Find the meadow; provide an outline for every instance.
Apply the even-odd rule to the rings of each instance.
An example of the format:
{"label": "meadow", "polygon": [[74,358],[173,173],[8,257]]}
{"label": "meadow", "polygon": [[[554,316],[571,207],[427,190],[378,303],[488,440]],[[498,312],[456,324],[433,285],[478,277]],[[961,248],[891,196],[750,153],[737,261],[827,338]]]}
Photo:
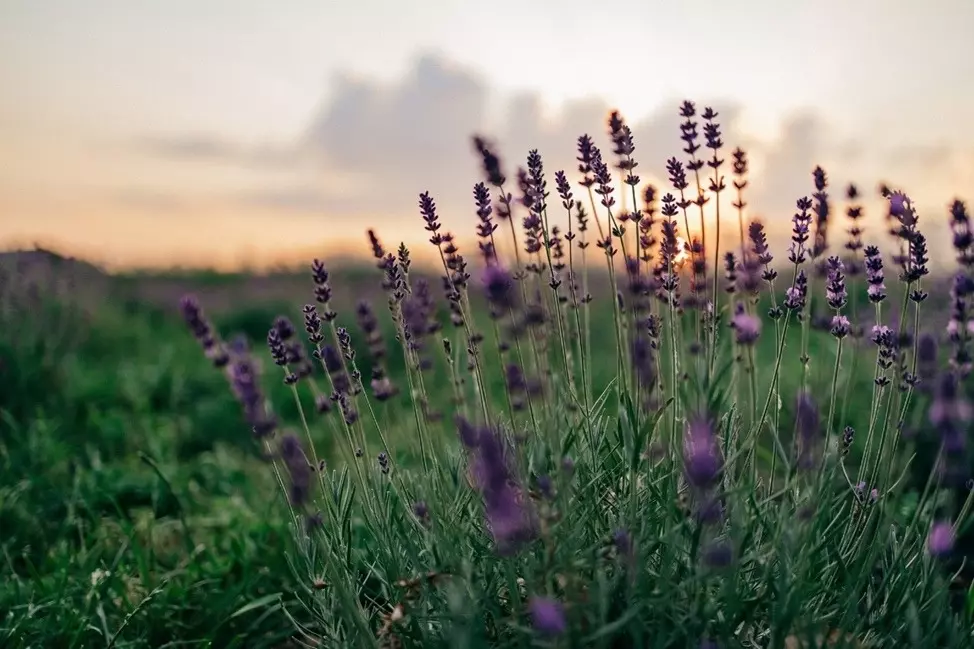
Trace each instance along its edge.
{"label": "meadow", "polygon": [[[636,189],[636,148],[620,115],[607,124],[616,150],[603,155],[581,137],[578,168],[549,177],[536,153],[509,179],[489,142],[474,141],[485,171],[472,199],[480,248],[459,251],[431,196],[421,195],[417,219],[441,253],[442,267],[421,267],[377,231],[362,239],[374,262],[330,267],[326,259],[296,271],[261,275],[193,272],[109,274],[45,252],[8,253],[3,260],[0,353],[0,522],[4,578],[0,586],[0,647],[833,647],[974,646],[974,532],[969,520],[974,472],[969,440],[972,237],[964,204],[919,219],[906,194],[886,188],[889,232],[862,232],[856,191],[829,187],[825,172],[809,170],[809,197],[797,197],[792,248],[768,251],[762,225],[747,216],[746,154],[724,149],[715,115],[683,106],[685,152],[668,163],[670,187]],[[936,218],[951,222],[957,272],[930,276],[922,226]],[[699,216],[705,201],[721,202],[732,232],[715,252],[702,245]],[[620,211],[614,197],[631,191],[635,212]]]}

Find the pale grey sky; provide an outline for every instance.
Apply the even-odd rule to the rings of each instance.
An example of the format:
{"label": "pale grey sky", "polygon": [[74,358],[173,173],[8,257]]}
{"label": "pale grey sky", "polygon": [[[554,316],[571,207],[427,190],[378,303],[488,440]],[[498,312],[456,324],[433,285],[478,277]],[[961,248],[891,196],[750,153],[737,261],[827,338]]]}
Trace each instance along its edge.
{"label": "pale grey sky", "polygon": [[470,229],[469,187],[479,178],[467,137],[476,129],[497,137],[510,172],[530,148],[539,146],[550,170],[570,166],[573,140],[584,131],[604,140],[606,110],[618,106],[633,125],[643,175],[650,178],[676,149],[677,104],[684,97],[711,104],[727,119],[725,142],[751,150],[755,168],[753,206],[771,222],[784,222],[796,196],[809,191],[811,166],[822,162],[836,181],[855,180],[871,192],[879,179],[889,179],[911,192],[933,220],[942,220],[943,206],[955,193],[974,199],[974,57],[970,49],[974,7],[972,0],[861,0],[697,2],[631,1],[601,5],[574,0],[469,2],[457,0],[396,1],[226,0],[3,0],[0,14],[0,245],[37,240],[58,244],[111,263],[164,263],[172,259],[232,263],[244,254],[266,259],[294,248],[359,242],[367,220],[394,238],[422,238],[414,207],[416,193],[434,191],[453,228]]}

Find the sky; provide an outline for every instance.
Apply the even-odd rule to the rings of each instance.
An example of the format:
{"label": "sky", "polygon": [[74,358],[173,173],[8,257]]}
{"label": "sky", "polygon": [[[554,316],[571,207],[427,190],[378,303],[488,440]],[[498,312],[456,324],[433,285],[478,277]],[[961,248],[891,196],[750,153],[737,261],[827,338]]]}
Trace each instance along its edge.
{"label": "sky", "polygon": [[[182,265],[259,266],[298,256],[367,252],[365,229],[373,225],[390,248],[401,240],[417,246],[425,238],[416,204],[420,191],[432,192],[447,228],[472,234],[475,216],[470,188],[482,178],[469,138],[479,132],[494,140],[510,177],[531,148],[540,149],[549,173],[562,168],[575,180],[574,142],[586,132],[607,150],[606,115],[616,107],[633,127],[640,176],[665,188],[664,161],[680,152],[678,106],[686,98],[718,111],[727,148],[742,146],[753,160],[748,209],[778,237],[785,236],[796,198],[812,192],[811,170],[819,163],[828,171],[836,201],[853,180],[869,196],[866,213],[878,218],[882,207],[873,195],[881,179],[909,192],[931,230],[942,232],[948,202],[956,196],[974,200],[974,58],[970,51],[974,4],[969,0],[777,0],[621,1],[604,5],[576,0],[461,1],[327,0],[0,0],[0,249],[40,243],[114,267]],[[931,236],[933,251],[947,239]],[[881,235],[878,219],[867,234]]]}

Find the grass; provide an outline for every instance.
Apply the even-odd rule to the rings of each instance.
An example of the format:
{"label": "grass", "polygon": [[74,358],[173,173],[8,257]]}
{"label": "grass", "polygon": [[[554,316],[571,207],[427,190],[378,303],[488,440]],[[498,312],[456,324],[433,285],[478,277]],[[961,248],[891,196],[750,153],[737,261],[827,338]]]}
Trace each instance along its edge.
{"label": "grass", "polygon": [[[570,268],[553,277],[550,263],[570,263],[558,254],[568,223],[580,224],[576,192],[568,218],[535,201],[524,227],[541,245],[519,255],[539,268],[520,279],[503,274],[486,301],[477,272],[465,288],[462,262],[442,244],[456,290],[443,302],[438,271],[430,276],[436,314],[418,307],[422,272],[394,256],[379,270],[329,268],[333,298],[317,305],[316,318],[333,308],[355,351],[289,386],[281,379],[305,364],[291,353],[283,370],[271,364],[267,330],[308,352],[307,338],[274,324],[279,314],[302,323],[301,305],[312,300],[312,279],[180,273],[104,278],[103,294],[86,297],[55,282],[36,284],[16,276],[4,282],[0,360],[0,521],[5,577],[0,584],[0,645],[14,647],[281,647],[288,646],[558,647],[806,646],[969,646],[974,615],[967,491],[927,479],[942,443],[925,416],[937,399],[957,405],[970,395],[965,374],[959,395],[936,390],[901,392],[895,387],[913,367],[911,346],[901,346],[873,411],[876,346],[869,342],[864,282],[850,277],[847,286],[863,308],[845,311],[868,335],[837,342],[833,335],[787,316],[775,322],[761,315],[783,301],[793,270],[783,262],[773,296],[761,281],[755,296],[718,292],[719,334],[709,335],[700,309],[676,314],[654,298],[648,312],[632,311],[645,294],[628,292],[621,262],[607,275],[600,247],[588,246],[593,302],[569,291]],[[208,362],[179,315],[177,298],[184,290],[199,293],[220,349],[230,350],[227,375]],[[241,411],[243,367],[259,361],[259,389],[279,419],[277,434],[261,443],[248,432],[261,413]],[[736,304],[764,324],[754,346],[735,344],[728,324]],[[364,392],[343,394],[327,414],[317,415],[315,397],[360,370]],[[946,557],[928,556],[927,534],[934,520],[954,523],[957,541]],[[380,330],[372,341],[355,318],[355,299],[365,295],[375,304]],[[383,401],[369,381],[378,367],[400,390]],[[511,327],[531,314],[532,303],[545,315],[544,327]],[[630,220],[628,234],[617,231],[612,246],[640,247]],[[822,314],[823,279],[810,283],[814,310]],[[478,432],[458,443],[456,413]],[[944,310],[930,298],[922,322],[933,324]],[[648,335],[652,345],[645,367],[633,346]],[[652,231],[665,244],[648,246],[657,261],[666,258],[666,232]],[[796,412],[797,397],[807,387],[814,412]],[[815,468],[803,467],[795,455],[796,433]],[[644,329],[649,311],[662,318],[658,337]],[[904,295],[887,267],[891,304]],[[848,425],[857,435],[845,454],[840,433]],[[625,296],[620,308],[607,289],[615,281]],[[321,345],[335,343],[326,320]],[[427,225],[440,223],[434,209],[426,207]],[[590,210],[607,217],[596,196]],[[231,342],[239,333],[252,351]],[[855,491],[862,470],[867,488]],[[942,362],[937,374],[954,376]]]}

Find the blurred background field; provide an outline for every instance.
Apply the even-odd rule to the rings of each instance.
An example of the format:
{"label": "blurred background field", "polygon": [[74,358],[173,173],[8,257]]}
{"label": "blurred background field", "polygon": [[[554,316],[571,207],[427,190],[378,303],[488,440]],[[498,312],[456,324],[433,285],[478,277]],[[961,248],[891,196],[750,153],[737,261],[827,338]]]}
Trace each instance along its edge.
{"label": "blurred background field", "polygon": [[[189,291],[198,296],[224,337],[245,336],[265,361],[263,379],[277,411],[286,424],[297,424],[297,410],[263,346],[273,318],[283,313],[299,323],[301,306],[312,299],[310,274],[300,270],[258,275],[203,272],[108,274],[88,264],[41,250],[4,255],[3,332],[0,342],[0,498],[4,581],[0,582],[0,646],[18,639],[18,646],[96,646],[114,641],[120,646],[286,646],[293,625],[279,605],[300,589],[282,551],[291,541],[277,487],[250,434],[224,377],[207,362],[179,315],[178,298]],[[365,373],[370,361],[353,316],[357,299],[371,300],[391,346],[393,334],[381,291],[379,270],[364,263],[332,268],[338,322],[349,327]],[[864,428],[875,358],[873,346],[861,340],[855,362],[844,366],[840,388],[848,399],[842,423]],[[404,389],[376,412],[392,434],[392,446],[415,433]],[[447,372],[433,372],[432,400],[444,415],[443,435],[454,444]],[[594,336],[596,385],[603,385],[614,373],[611,337]],[[794,394],[799,382],[799,339],[790,340],[782,375],[783,395]],[[827,334],[813,334],[809,349],[819,368],[831,368],[835,345]],[[330,428],[312,421],[319,450],[329,461]],[[504,376],[488,357],[492,393],[501,400]],[[391,352],[387,365],[393,381],[402,379],[402,360]],[[454,336],[441,299],[442,336]],[[771,367],[759,367],[759,387],[768,385]],[[829,376],[813,375],[813,385],[827,390]],[[791,401],[781,403],[783,421],[791,421]]]}

